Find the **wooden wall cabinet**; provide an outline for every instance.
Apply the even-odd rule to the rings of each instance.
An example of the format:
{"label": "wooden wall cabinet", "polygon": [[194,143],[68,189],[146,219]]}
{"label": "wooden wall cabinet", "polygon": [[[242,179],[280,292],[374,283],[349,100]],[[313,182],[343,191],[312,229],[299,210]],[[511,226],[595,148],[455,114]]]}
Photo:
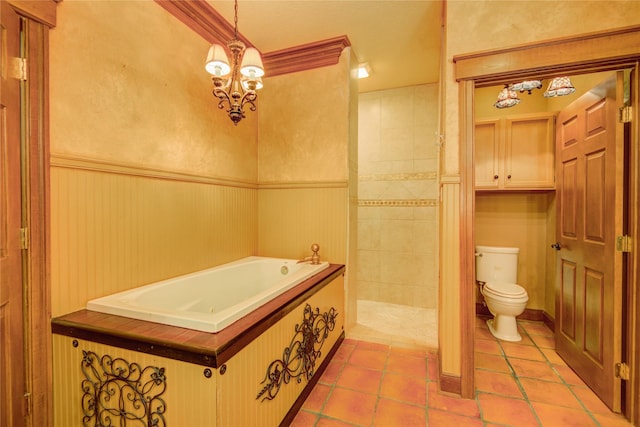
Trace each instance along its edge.
{"label": "wooden wall cabinet", "polygon": [[474,161],[476,190],[551,190],[555,188],[554,158],[555,154],[554,135],[555,115],[551,113],[539,113],[492,119],[478,120],[475,125],[475,148]]}

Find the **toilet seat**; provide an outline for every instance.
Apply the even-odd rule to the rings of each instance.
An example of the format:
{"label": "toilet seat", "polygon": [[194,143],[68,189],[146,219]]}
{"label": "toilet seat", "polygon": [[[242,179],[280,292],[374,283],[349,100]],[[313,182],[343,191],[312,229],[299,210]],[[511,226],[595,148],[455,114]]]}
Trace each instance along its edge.
{"label": "toilet seat", "polygon": [[528,295],[525,289],[519,285],[515,284],[507,283],[498,283],[486,282],[483,287],[483,294],[489,294],[496,297],[509,299],[510,300],[528,300]]}

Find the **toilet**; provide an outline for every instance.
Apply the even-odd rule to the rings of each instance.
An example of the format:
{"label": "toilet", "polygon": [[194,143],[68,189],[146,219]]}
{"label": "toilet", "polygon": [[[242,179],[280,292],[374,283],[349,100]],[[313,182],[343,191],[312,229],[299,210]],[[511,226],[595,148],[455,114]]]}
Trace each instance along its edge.
{"label": "toilet", "polygon": [[488,309],[494,317],[486,322],[491,333],[497,338],[502,340],[516,342],[521,340],[516,321],[516,316],[522,314],[528,301],[528,294],[524,288],[516,284],[517,274],[517,263],[519,248],[484,246],[476,246],[476,280],[481,286],[481,291]]}

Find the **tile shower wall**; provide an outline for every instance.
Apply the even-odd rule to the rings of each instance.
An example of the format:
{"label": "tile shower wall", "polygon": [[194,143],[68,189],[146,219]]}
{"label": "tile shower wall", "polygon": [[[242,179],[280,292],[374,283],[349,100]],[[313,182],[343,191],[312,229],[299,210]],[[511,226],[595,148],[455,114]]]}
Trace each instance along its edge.
{"label": "tile shower wall", "polygon": [[428,84],[417,86],[364,93],[359,97],[358,226],[358,299],[378,301],[425,308],[437,308],[438,294],[438,231],[437,217],[438,195],[438,144],[437,131],[438,84]]}

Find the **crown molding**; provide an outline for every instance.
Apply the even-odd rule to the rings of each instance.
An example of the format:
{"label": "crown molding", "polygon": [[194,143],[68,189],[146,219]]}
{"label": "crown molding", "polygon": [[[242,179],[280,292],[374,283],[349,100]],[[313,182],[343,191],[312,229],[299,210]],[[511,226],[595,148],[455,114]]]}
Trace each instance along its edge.
{"label": "crown molding", "polygon": [[347,36],[341,36],[329,39],[310,43],[263,54],[263,61],[265,70],[269,77],[301,71],[337,64],[342,51],[351,45]]}
{"label": "crown molding", "polygon": [[[351,44],[346,35],[267,53],[261,52],[266,73],[270,77],[337,64],[342,51]],[[158,4],[210,43],[218,43],[224,45],[234,37],[234,29],[206,0],[155,0]],[[245,37],[238,33],[238,37],[246,46],[256,47]]]}
{"label": "crown molding", "polygon": [[[202,0],[155,0],[158,4],[211,44],[216,43],[226,46],[227,42],[234,38],[234,27],[206,1]],[[237,38],[247,46],[255,47],[248,39],[239,33]]]}

